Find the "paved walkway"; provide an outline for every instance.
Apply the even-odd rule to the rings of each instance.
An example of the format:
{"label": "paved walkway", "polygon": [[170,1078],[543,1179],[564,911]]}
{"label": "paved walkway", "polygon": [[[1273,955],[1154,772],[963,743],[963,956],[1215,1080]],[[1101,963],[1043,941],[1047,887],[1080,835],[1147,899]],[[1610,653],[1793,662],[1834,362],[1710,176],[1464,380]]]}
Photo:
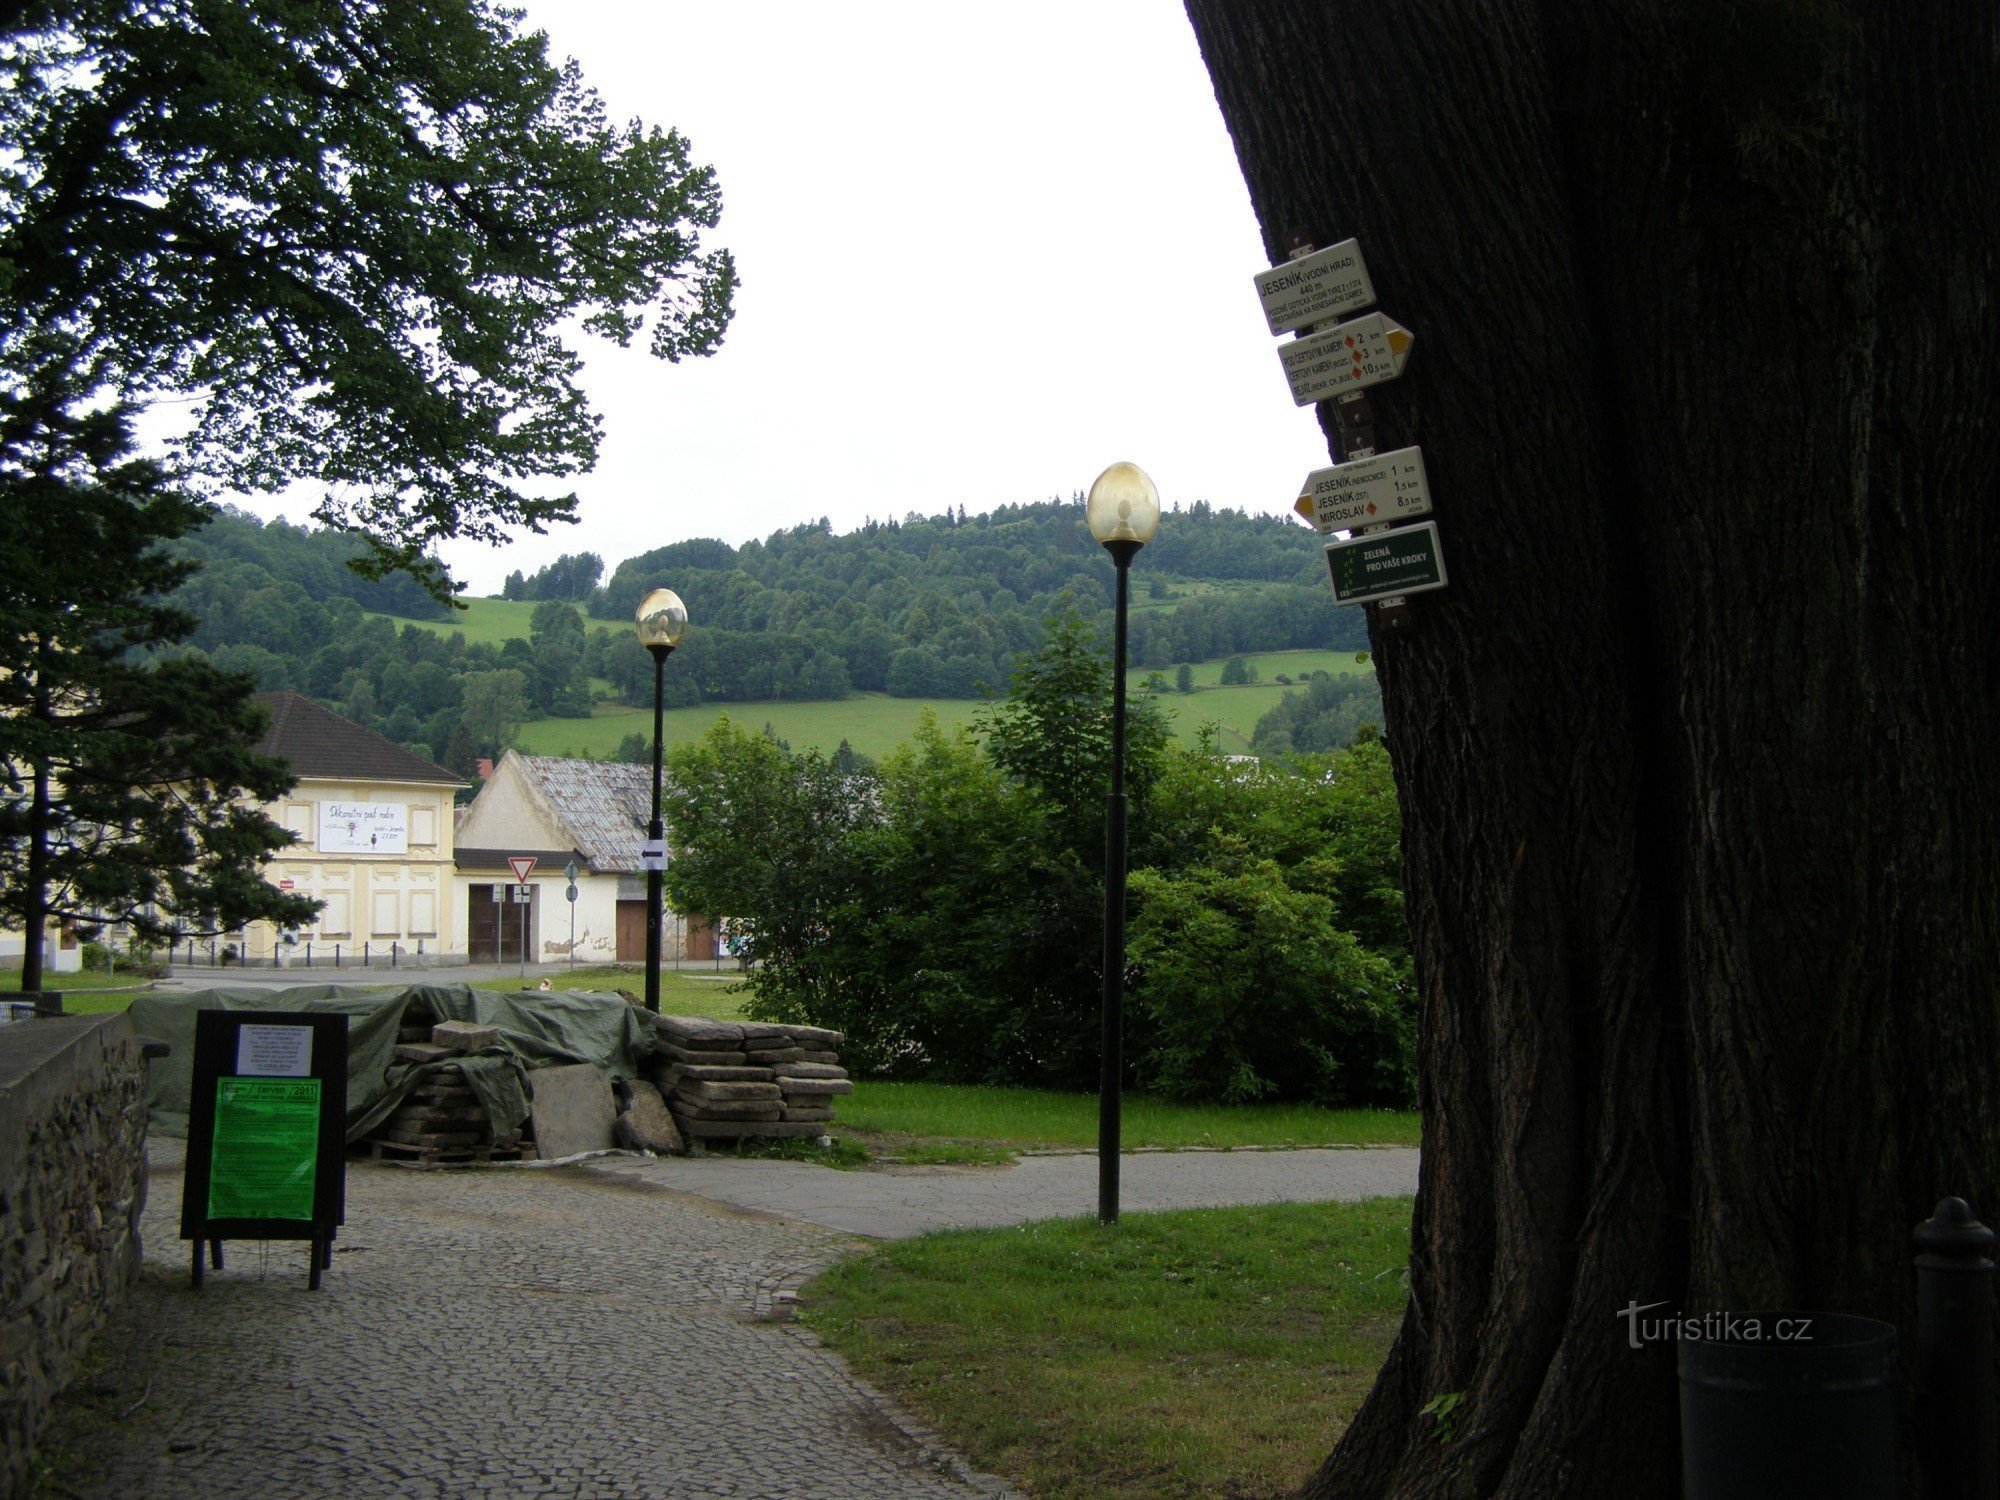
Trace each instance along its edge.
{"label": "paved walkway", "polygon": [[[188,1247],[177,1239],[181,1143],[158,1140],[147,1220],[147,1268],[130,1304],[98,1347],[114,1354],[93,1380],[97,1409],[118,1419],[51,1433],[84,1464],[55,1494],[284,1500],[387,1496],[736,1497],[740,1500],[924,1500],[1009,1493],[998,1481],[974,1474],[787,1317],[789,1293],[867,1236],[897,1237],[937,1227],[1094,1212],[1094,1156],[1030,1157],[1012,1168],[841,1172],[778,1160],[603,1158],[590,1165],[435,1171],[351,1163],[348,1219],[320,1293],[306,1291],[303,1245],[227,1244],[228,1265],[198,1294],[188,1289]],[[1137,1154],[1123,1159],[1127,1209],[1411,1192],[1414,1151]]]}
{"label": "paved walkway", "polygon": [[[857,1235],[890,1240],[955,1227],[998,1227],[1028,1220],[1096,1214],[1098,1201],[1098,1163],[1095,1153],[1026,1156],[1010,1168],[917,1167],[844,1172],[781,1159],[601,1157],[595,1168],[749,1210],[777,1214]],[[1413,1149],[1306,1149],[1302,1150],[1138,1152],[1121,1157],[1119,1202],[1121,1213],[1290,1201],[1352,1201],[1368,1197],[1412,1195],[1416,1190],[1418,1153]]]}

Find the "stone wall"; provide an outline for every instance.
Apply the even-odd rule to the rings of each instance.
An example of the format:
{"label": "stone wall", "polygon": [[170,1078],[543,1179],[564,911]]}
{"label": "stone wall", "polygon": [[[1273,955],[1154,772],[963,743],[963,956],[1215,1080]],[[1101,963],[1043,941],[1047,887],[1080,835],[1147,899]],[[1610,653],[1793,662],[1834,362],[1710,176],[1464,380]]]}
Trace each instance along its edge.
{"label": "stone wall", "polygon": [[126,1017],[119,1014],[32,1019],[0,1026],[0,1495],[19,1488],[48,1410],[138,1267],[138,1215],[144,1201],[146,1112],[142,1052]]}

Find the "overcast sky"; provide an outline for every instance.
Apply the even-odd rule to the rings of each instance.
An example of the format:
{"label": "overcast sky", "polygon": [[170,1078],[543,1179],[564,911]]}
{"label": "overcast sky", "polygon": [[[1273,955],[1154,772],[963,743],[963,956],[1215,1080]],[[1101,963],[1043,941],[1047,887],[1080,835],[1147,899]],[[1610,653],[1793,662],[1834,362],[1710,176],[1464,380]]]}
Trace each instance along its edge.
{"label": "overcast sky", "polygon": [[742,283],[736,317],[719,355],[675,366],[603,345],[590,352],[587,389],[606,425],[598,470],[579,483],[581,523],[498,550],[459,548],[447,558],[474,593],[496,592],[505,573],[583,549],[617,560],[676,539],[714,535],[736,543],[827,515],[840,531],[874,518],[1070,495],[1120,458],[1147,468],[1168,505],[1201,499],[1262,512],[1286,512],[1308,471],[1329,461],[1311,411],[1294,407],[1250,280],[1267,265],[1228,137],[1185,16],[1172,0],[1021,0],[999,6],[892,0],[683,3],[679,0],[527,0],[528,25],[547,31],[554,52],[574,57],[614,114],[678,128],[719,175],[725,210],[716,238],[735,252]]}

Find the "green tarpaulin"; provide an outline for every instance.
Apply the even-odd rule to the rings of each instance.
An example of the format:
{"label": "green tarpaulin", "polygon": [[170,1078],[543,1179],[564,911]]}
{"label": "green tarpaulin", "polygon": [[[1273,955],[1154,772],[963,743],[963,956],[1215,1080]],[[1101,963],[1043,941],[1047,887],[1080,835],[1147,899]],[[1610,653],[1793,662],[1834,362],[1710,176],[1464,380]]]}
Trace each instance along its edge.
{"label": "green tarpaulin", "polygon": [[525,1073],[539,1067],[589,1062],[615,1080],[635,1078],[658,1043],[646,1013],[613,994],[554,991],[494,992],[457,985],[418,985],[392,993],[360,993],[340,986],[320,985],[273,989],[223,989],[145,994],[134,1000],[127,1015],[140,1036],[167,1042],[173,1051],[149,1065],[151,1127],[168,1136],[186,1136],[196,1014],[202,1009],[305,1011],[348,1015],[347,1140],[359,1139],[395,1109],[409,1089],[440,1065],[397,1061],[394,1054],[405,1013],[418,1000],[438,1020],[465,1020],[499,1029],[499,1045],[454,1058],[503,1141],[517,1134],[529,1111]]}

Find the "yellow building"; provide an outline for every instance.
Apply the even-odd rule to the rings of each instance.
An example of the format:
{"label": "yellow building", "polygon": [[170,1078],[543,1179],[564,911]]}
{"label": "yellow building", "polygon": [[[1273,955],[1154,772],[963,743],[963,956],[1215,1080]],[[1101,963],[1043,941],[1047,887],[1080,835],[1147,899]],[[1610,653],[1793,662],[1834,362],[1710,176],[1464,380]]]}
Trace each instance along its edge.
{"label": "yellow building", "polygon": [[299,783],[290,794],[264,811],[299,840],[274,858],[265,874],[275,885],[324,903],[314,925],[281,935],[268,923],[255,924],[243,935],[244,955],[250,963],[304,963],[308,943],[313,964],[362,960],[387,962],[391,953],[464,955],[467,941],[452,898],[454,861],[454,793],[468,783],[434,763],[294,691],[257,694],[273,721],[257,750],[288,762]]}

